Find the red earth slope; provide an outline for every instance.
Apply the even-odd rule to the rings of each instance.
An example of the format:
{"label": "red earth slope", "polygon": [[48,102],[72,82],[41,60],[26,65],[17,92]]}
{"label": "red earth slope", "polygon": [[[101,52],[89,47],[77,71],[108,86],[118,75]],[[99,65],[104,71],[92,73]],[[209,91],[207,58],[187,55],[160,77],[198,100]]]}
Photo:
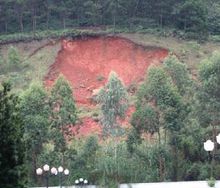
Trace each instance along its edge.
{"label": "red earth slope", "polygon": [[[45,79],[46,86],[51,86],[59,74],[63,74],[68,79],[72,85],[74,93],[74,97],[78,105],[91,105],[90,100],[93,92],[105,84],[111,71],[115,71],[123,81],[126,86],[134,83],[138,83],[144,79],[148,67],[152,64],[159,65],[168,54],[168,50],[155,47],[144,47],[134,43],[127,39],[116,37],[98,37],[94,38],[78,39],[68,41],[70,40],[62,40],[62,47],[58,54],[56,61],[52,66],[48,74]],[[91,121],[86,118],[85,123]],[[94,127],[94,121],[93,123],[93,129]]]}

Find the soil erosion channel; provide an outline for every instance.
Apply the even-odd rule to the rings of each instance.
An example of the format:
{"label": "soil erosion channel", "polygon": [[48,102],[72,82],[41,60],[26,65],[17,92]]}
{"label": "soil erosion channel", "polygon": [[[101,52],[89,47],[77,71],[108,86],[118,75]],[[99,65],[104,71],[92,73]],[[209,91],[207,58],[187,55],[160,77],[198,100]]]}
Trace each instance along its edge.
{"label": "soil erosion channel", "polygon": [[168,54],[168,50],[162,48],[145,46],[147,47],[136,44],[128,39],[116,37],[87,37],[86,39],[62,40],[61,50],[59,52],[55,62],[51,67],[49,72],[45,79],[46,86],[51,86],[59,74],[63,74],[69,81],[72,85],[75,99],[78,105],[82,105],[91,106],[91,98],[94,93],[107,82],[109,73],[113,71],[117,73],[127,87],[128,87],[132,84],[136,84],[143,80],[146,74],[147,67],[152,64],[159,65]]}

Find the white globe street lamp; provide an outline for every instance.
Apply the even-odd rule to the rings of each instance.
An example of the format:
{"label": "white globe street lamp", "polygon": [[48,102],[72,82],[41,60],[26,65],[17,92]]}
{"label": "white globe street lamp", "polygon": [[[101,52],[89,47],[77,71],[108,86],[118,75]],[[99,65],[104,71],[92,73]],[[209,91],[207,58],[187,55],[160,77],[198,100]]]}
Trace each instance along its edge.
{"label": "white globe street lamp", "polygon": [[41,168],[37,168],[39,169],[36,169],[36,174],[38,175],[42,175],[43,171]]}
{"label": "white globe street lamp", "polygon": [[53,175],[58,175],[59,173],[59,180],[60,188],[62,188],[62,178],[63,174],[66,176],[70,174],[68,173],[70,173],[68,169],[63,170],[65,169],[61,166],[58,167],[58,169],[54,167],[53,166],[50,170],[50,166],[47,164],[46,164],[42,167],[44,168],[37,168],[36,170],[36,174],[39,175],[43,175],[43,172],[45,172],[46,183],[46,187],[48,188],[49,180],[49,172]]}
{"label": "white globe street lamp", "polygon": [[57,173],[58,173],[56,168],[54,167],[52,167],[51,170],[51,174],[57,175]]}
{"label": "white globe street lamp", "polygon": [[79,179],[75,180],[75,184],[79,184],[79,180],[77,180]]}
{"label": "white globe street lamp", "polygon": [[61,166],[58,167],[58,172],[61,173],[63,172],[63,167]]}
{"label": "white globe street lamp", "polygon": [[[208,141],[204,142],[204,150],[210,153],[209,154],[209,155],[211,163],[211,167],[210,176],[213,177],[213,172],[214,158],[214,154],[213,152],[213,157],[211,158],[210,152],[214,150],[215,144],[215,143],[210,140],[206,140]],[[219,143],[220,145],[220,134],[217,136],[216,137],[217,143]]]}
{"label": "white globe street lamp", "polygon": [[49,165],[45,164],[43,167],[43,170],[46,172],[48,172],[50,169]]}
{"label": "white globe street lamp", "polygon": [[212,140],[206,140],[208,141],[204,142],[204,147],[205,151],[208,151],[209,152],[214,150],[214,142],[210,141]]}
{"label": "white globe street lamp", "polygon": [[69,176],[69,170],[67,169],[63,170],[65,169],[61,166],[59,166],[58,169],[59,176],[59,180],[60,188],[62,188],[62,184],[63,178],[62,179],[63,175],[63,174],[67,176],[68,174]]}
{"label": "white globe street lamp", "polygon": [[[75,184],[80,186],[80,187],[84,185],[87,185],[88,184],[88,180],[87,179],[80,178],[76,180],[75,179]],[[77,185],[77,187],[78,187],[78,186]]]}
{"label": "white globe street lamp", "polygon": [[[45,172],[46,186],[48,188],[49,182],[49,174],[50,168],[48,164],[45,164],[43,167],[43,169],[39,168],[36,169],[36,174],[39,175],[43,175],[43,172]],[[52,167],[51,172],[53,175],[52,170],[54,173],[54,170]]]}
{"label": "white globe street lamp", "polygon": [[69,170],[67,169],[65,169],[64,172],[65,175],[69,175]]}
{"label": "white globe street lamp", "polygon": [[220,135],[219,133],[216,137],[217,143],[220,144]]}

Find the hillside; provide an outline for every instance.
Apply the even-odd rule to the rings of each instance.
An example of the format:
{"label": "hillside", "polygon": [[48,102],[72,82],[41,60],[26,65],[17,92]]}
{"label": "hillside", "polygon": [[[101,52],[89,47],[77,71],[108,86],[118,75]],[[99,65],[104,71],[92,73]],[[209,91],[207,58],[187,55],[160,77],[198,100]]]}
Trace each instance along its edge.
{"label": "hillside", "polygon": [[[179,39],[168,37],[163,37],[147,34],[119,34],[114,36],[91,37],[71,39],[34,41],[27,43],[21,43],[1,45],[1,53],[6,59],[7,53],[7,49],[12,45],[16,47],[21,55],[23,60],[20,68],[12,71],[4,72],[0,75],[1,80],[9,78],[18,91],[23,88],[27,88],[30,83],[34,81],[44,81],[45,86],[51,86],[60,73],[68,79],[72,86],[74,98],[77,103],[79,114],[79,127],[76,129],[80,134],[85,135],[92,132],[99,133],[100,129],[99,120],[100,110],[92,101],[92,97],[106,82],[110,71],[115,71],[121,78],[125,84],[129,91],[132,87],[135,91],[140,83],[145,77],[145,73],[150,64],[159,65],[168,54],[169,52],[175,54],[183,63],[187,63],[196,77],[196,69],[201,59],[208,56],[215,50],[220,49],[217,43],[208,43],[200,44],[195,41],[184,41]],[[134,93],[130,93],[130,102],[131,108],[127,115],[127,121],[129,121],[135,99],[133,96]]]}

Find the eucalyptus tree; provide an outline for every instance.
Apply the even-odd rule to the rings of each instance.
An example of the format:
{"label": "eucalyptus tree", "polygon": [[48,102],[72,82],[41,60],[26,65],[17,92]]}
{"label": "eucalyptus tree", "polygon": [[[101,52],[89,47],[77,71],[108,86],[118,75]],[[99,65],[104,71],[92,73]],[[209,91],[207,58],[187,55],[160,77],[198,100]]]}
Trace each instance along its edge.
{"label": "eucalyptus tree", "polygon": [[205,0],[186,0],[181,3],[179,7],[179,13],[177,19],[178,19],[177,23],[180,29],[182,29],[186,32],[190,33],[194,33],[195,36],[199,39],[206,39],[207,37],[207,29],[208,31],[207,24],[207,16],[208,18],[207,4]]}
{"label": "eucalyptus tree", "polygon": [[15,0],[14,9],[17,15],[18,22],[19,24],[20,32],[23,32],[24,30],[24,15],[26,11],[25,9],[26,9],[27,0]]}
{"label": "eucalyptus tree", "polygon": [[24,91],[21,95],[21,113],[24,124],[24,133],[25,137],[24,137],[27,144],[27,161],[30,177],[31,179],[35,179],[35,170],[37,167],[37,158],[39,154],[40,154],[44,143],[48,141],[49,121],[49,113],[48,96],[44,88],[41,84],[36,83],[32,83],[28,89]]}
{"label": "eucalyptus tree", "polygon": [[15,95],[11,93],[11,87],[9,83],[4,82],[0,86],[0,133],[1,131],[0,138],[0,149],[1,147],[0,154],[0,187],[11,188],[17,187],[20,188],[24,187],[26,182],[26,176],[24,162],[25,164],[25,146],[23,138],[24,130],[24,126],[22,118],[20,113],[19,102],[19,98]]}
{"label": "eucalyptus tree", "polygon": [[118,120],[123,118],[125,117],[125,113],[128,106],[128,95],[126,90],[122,82],[119,78],[115,72],[111,72],[107,83],[100,91],[97,97],[97,101],[101,106],[102,116],[102,120],[101,120],[103,128],[103,134],[111,136],[110,135],[116,136],[119,134],[120,128],[120,124]]}
{"label": "eucalyptus tree", "polygon": [[[56,81],[51,90],[50,97],[50,112],[51,112],[50,116],[51,132],[53,141],[54,139],[55,145],[55,150],[64,153],[66,149],[66,136],[68,136],[69,132],[69,126],[75,124],[77,116],[76,108],[74,99],[73,98],[73,92],[69,83],[63,76],[59,76]],[[63,158],[62,161],[63,163]]]}
{"label": "eucalyptus tree", "polygon": [[220,2],[216,0],[211,0],[213,1],[208,1],[208,16],[207,20],[208,20],[207,22],[208,28],[211,33],[212,34],[216,34],[220,33],[220,22],[219,24],[220,16]]}
{"label": "eucalyptus tree", "polygon": [[119,120],[124,118],[125,117],[125,113],[128,106],[128,95],[126,90],[121,80],[120,80],[115,72],[111,72],[109,76],[107,84],[102,88],[98,94],[97,99],[98,102],[101,106],[102,116],[101,123],[103,127],[103,135],[106,136],[113,136],[114,138],[114,144],[115,144],[114,148],[115,156],[114,154],[115,163],[117,163],[114,167],[118,167],[115,170],[116,173],[115,178],[115,183],[119,181],[118,177],[119,167],[118,163],[117,162],[117,156],[118,158],[117,150],[118,144],[117,137],[123,134],[123,130],[120,126],[120,122]]}
{"label": "eucalyptus tree", "polygon": [[102,20],[102,4],[101,0],[88,0],[86,1],[85,1],[83,5],[84,5],[86,19],[87,18],[91,24],[95,26],[100,24]]}
{"label": "eucalyptus tree", "polygon": [[219,94],[220,90],[220,56],[219,52],[215,52],[211,57],[204,60],[201,64],[199,70],[199,77],[200,83],[198,92],[197,96],[199,100],[200,108],[203,111],[200,111],[199,117],[201,125],[206,126],[204,127],[211,126],[212,128],[212,132],[213,138],[217,134],[216,132],[220,123],[220,98]]}
{"label": "eucalyptus tree", "polygon": [[[163,144],[169,144],[171,147],[173,155],[173,167],[172,169],[173,173],[172,179],[177,181],[178,177],[177,169],[179,165],[178,162],[178,158],[179,154],[178,150],[180,142],[179,140],[180,132],[185,126],[186,121],[187,117],[190,112],[191,108],[190,102],[192,98],[192,92],[191,88],[193,84],[189,74],[186,66],[178,61],[176,57],[170,55],[164,62],[161,67],[155,67],[153,66],[149,68],[147,74],[147,78],[141,86],[139,90],[137,103],[136,104],[136,110],[133,115],[131,120],[131,124],[133,125],[136,136],[140,135],[144,132],[146,132],[153,135],[157,134],[158,141],[159,147]],[[160,175],[162,181],[164,177],[165,169],[163,159],[160,158],[159,163]],[[130,140],[132,137],[130,134]]]}
{"label": "eucalyptus tree", "polygon": [[109,12],[111,16],[112,24],[115,32],[115,28],[118,20],[122,15],[123,10],[122,1],[124,0],[110,0],[106,1],[105,8],[106,6],[106,12]]}
{"label": "eucalyptus tree", "polygon": [[0,20],[2,24],[0,25],[2,25],[1,28],[2,26],[1,31],[4,33],[8,33],[10,24],[11,23],[11,19],[10,19],[13,12],[13,1],[1,1],[0,4],[0,10],[1,8],[0,15]]}

